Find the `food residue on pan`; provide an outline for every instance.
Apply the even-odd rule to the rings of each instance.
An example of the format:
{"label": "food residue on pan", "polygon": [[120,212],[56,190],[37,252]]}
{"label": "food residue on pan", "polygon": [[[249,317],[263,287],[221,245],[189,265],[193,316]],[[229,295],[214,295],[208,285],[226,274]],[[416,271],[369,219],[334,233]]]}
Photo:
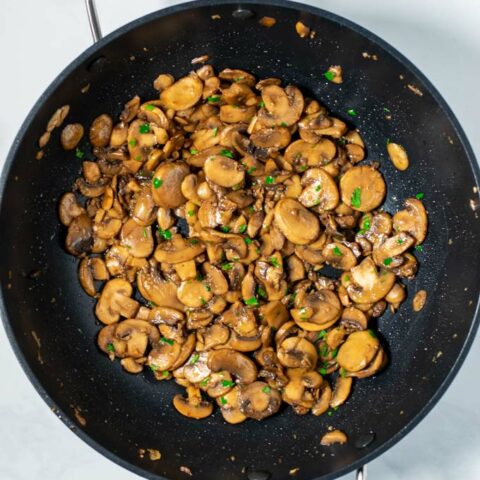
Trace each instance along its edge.
{"label": "food residue on pan", "polygon": [[393,164],[398,170],[402,171],[406,170],[409,166],[409,159],[407,153],[405,149],[402,145],[391,142],[387,142],[387,151],[390,158]]}
{"label": "food residue on pan", "polygon": [[328,432],[323,435],[320,442],[322,446],[330,446],[334,444],[343,444],[347,442],[348,438],[346,434],[341,430],[337,429]]}
{"label": "food residue on pan", "polygon": [[266,27],[266,28],[270,28],[274,26],[276,23],[277,22],[275,18],[266,16],[263,16],[259,21],[260,25]]}
{"label": "food residue on pan", "polygon": [[296,467],[289,470],[289,475],[291,476],[295,476],[299,473],[300,469],[299,467]]}
{"label": "food residue on pan", "polygon": [[300,21],[298,21],[295,25],[295,29],[298,35],[302,38],[304,38],[308,36],[310,32],[310,28],[304,24]]}
{"label": "food residue on pan", "polygon": [[222,17],[218,14],[213,14],[215,15],[211,15],[211,19],[214,20],[220,20],[221,18]]}
{"label": "food residue on pan", "polygon": [[191,60],[191,64],[195,64],[204,63],[208,61],[209,60],[209,56],[206,54],[195,58]]}
{"label": "food residue on pan", "polygon": [[366,59],[370,59],[376,61],[378,60],[378,56],[375,54],[371,54],[365,51],[363,52],[362,53],[362,57]]}
{"label": "food residue on pan", "polygon": [[412,302],[414,312],[418,312],[422,310],[426,302],[427,296],[427,292],[424,290],[419,290],[415,295]]}
{"label": "food residue on pan", "polygon": [[181,472],[186,474],[190,476],[193,476],[193,474],[190,468],[186,466],[180,466],[180,470]]}
{"label": "food residue on pan", "polygon": [[79,407],[75,407],[74,410],[74,415],[78,423],[83,427],[85,427],[87,424],[86,418],[81,414],[81,409],[80,411]]}
{"label": "food residue on pan", "polygon": [[41,348],[41,343],[40,339],[37,334],[33,329],[31,332],[31,334],[34,339],[35,343],[36,343],[38,348]]}
{"label": "food residue on pan", "polygon": [[88,92],[90,88],[90,83],[87,84],[83,87],[81,89],[81,93],[84,94]]}
{"label": "food residue on pan", "polygon": [[324,77],[331,82],[337,84],[339,84],[343,82],[342,71],[343,73],[342,67],[338,65],[331,65],[328,70],[324,73]]}
{"label": "food residue on pan", "polygon": [[148,453],[149,459],[152,461],[157,461],[161,459],[162,457],[161,452],[157,449],[149,448],[143,449],[145,448],[140,448],[139,450],[139,454],[140,458],[144,458],[146,453]]}
{"label": "food residue on pan", "polygon": [[[95,315],[103,325],[97,337],[98,348],[132,375],[148,369],[159,382],[173,379],[186,390],[172,398],[177,413],[196,420],[210,416],[216,405],[227,422],[235,425],[249,419],[262,420],[276,413],[284,401],[299,414],[330,415],[350,397],[354,380],[374,376],[386,366],[387,354],[370,320],[398,309],[407,296],[403,280],[415,277],[419,264],[413,253],[421,248],[427,233],[428,220],[421,191],[406,199],[401,210],[391,215],[381,208],[386,195],[386,182],[376,162],[365,163],[365,145],[360,133],[329,112],[318,100],[308,98],[294,85],[283,86],[280,78],[257,79],[248,71],[226,68],[217,73],[211,65],[205,65],[179,79],[162,72],[154,81],[157,97],[144,101],[136,95],[127,102],[117,121],[105,112],[93,119],[87,131],[92,155],[77,147],[84,129],[69,125],[62,145],[81,162],[81,174],[59,203],[58,216],[67,229],[65,248],[80,259],[78,278],[85,292],[96,300]],[[338,278],[323,276],[322,269],[327,265],[338,271]],[[328,70],[334,80],[341,81],[341,67],[333,66]]]}
{"label": "food residue on pan", "polygon": [[409,90],[411,90],[414,94],[419,96],[423,96],[423,92],[417,87],[412,84],[408,84],[407,86]]}

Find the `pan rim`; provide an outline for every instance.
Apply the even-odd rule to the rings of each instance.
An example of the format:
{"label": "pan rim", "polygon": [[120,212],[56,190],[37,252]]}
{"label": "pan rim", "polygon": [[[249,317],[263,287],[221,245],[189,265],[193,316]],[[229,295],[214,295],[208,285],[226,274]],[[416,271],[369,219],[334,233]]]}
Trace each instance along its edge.
{"label": "pan rim", "polygon": [[[230,0],[197,0],[176,5],[155,11],[132,21],[118,28],[89,47],[62,70],[39,97],[23,122],[10,148],[0,176],[0,212],[2,208],[7,179],[26,131],[34,121],[43,103],[48,100],[55,89],[62,84],[75,68],[111,42],[145,24],[166,16],[195,8],[229,5],[236,8],[240,3]],[[298,10],[328,19],[361,35],[374,43],[391,55],[421,82],[424,89],[429,92],[447,117],[459,139],[467,157],[476,185],[479,186],[480,170],[475,155],[464,131],[452,110],[431,81],[409,60],[395,48],[378,36],[367,29],[341,16],[319,8],[287,0],[242,0],[241,5],[253,5],[257,4]],[[29,380],[39,395],[56,415],[70,430],[87,444],[105,457],[126,469],[138,475],[151,480],[168,480],[168,478],[151,472],[129,462],[108,449],[95,440],[75,423],[72,413],[62,410],[48,393],[29,365],[18,343],[7,316],[3,283],[0,289],[0,314],[7,337],[18,361]],[[449,387],[460,369],[471,347],[480,323],[480,295],[477,299],[475,309],[470,327],[458,356],[436,392],[414,417],[396,434],[360,459],[341,469],[315,479],[332,480],[348,473],[370,462],[391,448],[417,426],[434,407]]]}

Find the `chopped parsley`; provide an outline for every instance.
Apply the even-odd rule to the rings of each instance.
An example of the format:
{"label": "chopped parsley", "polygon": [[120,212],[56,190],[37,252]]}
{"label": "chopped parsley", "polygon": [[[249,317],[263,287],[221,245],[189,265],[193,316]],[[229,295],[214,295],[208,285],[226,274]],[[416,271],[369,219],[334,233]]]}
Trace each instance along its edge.
{"label": "chopped parsley", "polygon": [[222,270],[227,271],[232,270],[233,266],[233,264],[232,262],[228,262],[223,264],[222,263],[221,268]]}
{"label": "chopped parsley", "polygon": [[205,387],[207,386],[210,380],[210,377],[206,377],[205,379],[200,382],[200,386]]}
{"label": "chopped parsley", "polygon": [[384,259],[383,263],[385,266],[389,266],[392,262],[393,261],[392,257],[386,257],[388,258]]}
{"label": "chopped parsley", "polygon": [[213,136],[216,137],[218,133],[218,127],[215,127],[213,130]]}
{"label": "chopped parsley", "polygon": [[189,364],[193,365],[197,363],[200,357],[201,356],[197,353],[194,353],[191,358]]}
{"label": "chopped parsley", "polygon": [[203,297],[200,297],[200,300],[203,307],[204,304],[205,306],[207,302],[206,301]]}
{"label": "chopped parsley", "polygon": [[359,232],[359,234],[363,234],[370,229],[371,225],[371,221],[369,217],[364,217],[362,222],[361,225],[361,229]]}
{"label": "chopped parsley", "polygon": [[230,227],[226,226],[221,226],[221,230],[225,233],[228,233],[230,231]]}
{"label": "chopped parsley", "polygon": [[277,259],[277,258],[272,256],[272,257],[269,258],[269,263],[273,266],[277,268],[280,268],[280,264]]}
{"label": "chopped parsley", "polygon": [[238,82],[242,80],[244,80],[245,77],[241,76],[239,77],[237,77],[233,79],[235,81],[233,82]]}
{"label": "chopped parsley", "polygon": [[247,226],[248,225],[244,224],[240,226],[239,229],[239,233],[243,233],[247,230]]}
{"label": "chopped parsley", "polygon": [[154,177],[152,182],[154,189],[157,189],[161,187],[163,183],[163,179],[157,178],[159,177]]}
{"label": "chopped parsley", "polygon": [[139,132],[142,134],[146,134],[150,132],[150,125],[147,123],[145,123],[139,126]]}
{"label": "chopped parsley", "polygon": [[361,189],[360,187],[356,187],[353,192],[351,196],[351,206],[357,208],[359,208],[361,205]]}
{"label": "chopped parsley", "polygon": [[140,155],[135,156],[134,160],[135,159],[137,161],[142,161],[142,155],[138,154]]}
{"label": "chopped parsley", "polygon": [[194,155],[198,154],[198,150],[194,148],[191,148],[190,150],[190,154]]}
{"label": "chopped parsley", "polygon": [[145,107],[145,110],[149,111],[153,111],[155,107],[155,106],[151,104],[147,104]]}
{"label": "chopped parsley", "polygon": [[245,243],[248,245],[252,244],[253,240],[249,237],[245,237],[247,238],[244,238]]}
{"label": "chopped parsley", "polygon": [[222,405],[226,405],[227,403],[227,399],[226,401],[225,397],[221,396],[223,397],[220,397],[221,406]]}
{"label": "chopped parsley", "polygon": [[258,299],[256,297],[252,297],[244,301],[245,304],[249,306],[258,306],[259,304]]}
{"label": "chopped parsley", "polygon": [[377,338],[377,336],[375,332],[373,330],[369,329],[368,328],[368,332],[373,338]]}
{"label": "chopped parsley", "polygon": [[247,169],[246,173],[249,175],[250,175],[256,170],[258,169],[255,167],[251,167]]}
{"label": "chopped parsley", "polygon": [[400,238],[397,239],[397,244],[402,245],[405,241],[404,239]]}
{"label": "chopped parsley", "polygon": [[424,193],[422,192],[418,193],[415,196],[416,199],[420,200],[424,198]]}
{"label": "chopped parsley", "polygon": [[148,238],[148,235],[146,227],[144,227],[143,230],[143,236],[144,238]]}
{"label": "chopped parsley", "polygon": [[317,185],[319,186],[316,186],[315,190],[318,192],[321,190],[322,186],[321,185]]}
{"label": "chopped parsley", "polygon": [[342,367],[342,369],[341,367],[339,373],[341,377],[346,378],[346,374],[347,374],[346,370]]}
{"label": "chopped parsley", "polygon": [[150,364],[149,366],[152,371],[155,372],[157,371],[159,367],[158,366],[154,364]]}
{"label": "chopped parsley", "polygon": [[170,230],[162,230],[160,227],[158,230],[159,235],[165,240],[169,240],[172,238],[172,234]]}
{"label": "chopped parsley", "polygon": [[262,388],[262,392],[268,394],[270,393],[271,389],[269,386],[266,386]]}
{"label": "chopped parsley", "polygon": [[327,374],[327,369],[325,368],[320,368],[319,371],[319,373],[323,376]]}
{"label": "chopped parsley", "polygon": [[280,125],[280,127],[287,127],[287,123],[285,122],[281,122]]}
{"label": "chopped parsley", "polygon": [[257,290],[258,295],[263,298],[267,298],[267,294],[265,290],[260,287],[258,287]]}
{"label": "chopped parsley", "polygon": [[336,348],[331,352],[331,357],[334,358],[336,358],[338,354],[338,350],[340,349]]}
{"label": "chopped parsley", "polygon": [[113,344],[111,343],[107,343],[106,348],[108,352],[113,352],[111,353],[115,352],[115,348]]}
{"label": "chopped parsley", "polygon": [[135,147],[137,144],[137,140],[135,139],[133,139],[129,141],[128,144],[133,147]]}
{"label": "chopped parsley", "polygon": [[226,149],[223,149],[220,153],[220,155],[233,159],[234,158],[233,154],[230,150]]}
{"label": "chopped parsley", "polygon": [[417,245],[416,247],[415,245],[415,250],[421,252],[423,252],[424,248],[423,245]]}
{"label": "chopped parsley", "polygon": [[258,105],[260,108],[264,108],[265,107],[265,103],[262,99],[262,101],[260,101]]}
{"label": "chopped parsley", "polygon": [[221,383],[222,386],[225,387],[231,387],[235,385],[235,383],[233,381],[229,380],[222,380]]}
{"label": "chopped parsley", "polygon": [[161,343],[167,344],[171,346],[173,346],[174,342],[174,340],[173,339],[169,339],[165,337],[162,337],[160,340]]}
{"label": "chopped parsley", "polygon": [[265,180],[265,184],[270,185],[275,183],[275,177],[269,175],[267,176],[266,176]]}
{"label": "chopped parsley", "polygon": [[187,213],[187,214],[189,217],[193,217],[195,215],[195,211],[193,210],[189,210]]}
{"label": "chopped parsley", "polygon": [[77,158],[82,159],[83,159],[85,154],[81,149],[77,148],[76,147],[75,155]]}
{"label": "chopped parsley", "polygon": [[204,286],[207,292],[211,292],[211,287],[209,285],[205,284]]}
{"label": "chopped parsley", "polygon": [[317,340],[322,339],[326,336],[328,335],[328,334],[327,330],[321,330],[321,331],[317,333]]}
{"label": "chopped parsley", "polygon": [[213,96],[210,96],[207,98],[207,102],[210,103],[215,103],[219,102],[221,97],[217,95]]}
{"label": "chopped parsley", "polygon": [[388,107],[383,107],[383,111],[387,113],[390,113],[391,112],[390,109],[386,108]]}
{"label": "chopped parsley", "polygon": [[336,244],[333,249],[333,251],[334,255],[339,256],[343,256],[343,254],[340,249]]}
{"label": "chopped parsley", "polygon": [[169,371],[168,370],[164,370],[163,372],[162,370],[162,375],[163,377],[167,377],[169,375]]}
{"label": "chopped parsley", "polygon": [[357,116],[357,112],[353,109],[349,109],[348,111],[347,109],[347,114],[350,116]]}
{"label": "chopped parsley", "polygon": [[349,275],[345,275],[344,278],[345,281],[348,282],[350,281],[350,276]]}
{"label": "chopped parsley", "polygon": [[333,72],[329,70],[329,71],[324,72],[323,75],[328,81],[333,81],[333,80],[335,76]]}
{"label": "chopped parsley", "polygon": [[194,238],[192,239],[190,239],[190,243],[191,245],[195,245],[199,243],[199,240]]}

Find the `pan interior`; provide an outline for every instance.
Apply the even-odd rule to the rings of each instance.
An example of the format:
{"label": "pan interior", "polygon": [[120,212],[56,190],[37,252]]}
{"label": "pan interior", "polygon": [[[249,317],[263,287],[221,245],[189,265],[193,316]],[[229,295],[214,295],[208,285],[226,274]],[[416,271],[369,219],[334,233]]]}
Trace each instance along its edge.
{"label": "pan interior", "polygon": [[[470,203],[475,182],[471,155],[455,122],[426,82],[375,39],[327,14],[314,15],[314,9],[298,10],[298,6],[246,5],[253,15],[231,15],[237,8],[228,4],[172,8],[169,15],[158,13],[141,20],[80,57],[42,99],[24,126],[12,151],[14,161],[4,175],[5,182],[0,214],[0,271],[7,327],[20,357],[51,405],[55,404],[88,442],[124,465],[149,478],[178,478],[180,465],[189,467],[197,479],[245,479],[245,469],[269,471],[275,479],[289,478],[289,471],[299,466],[298,479],[331,478],[376,454],[403,431],[439,392],[466,345],[475,312],[480,282],[479,254],[480,226]],[[147,100],[158,96],[151,83],[159,73],[171,73],[178,78],[192,69],[190,60],[206,53],[217,70],[227,67],[246,69],[259,77],[278,77],[325,103],[332,112],[360,130],[368,148],[368,161],[379,161],[388,185],[387,211],[400,210],[403,200],[422,191],[431,222],[423,252],[416,253],[421,265],[417,278],[407,283],[409,298],[396,315],[386,314],[378,321],[380,333],[389,350],[390,364],[382,374],[356,383],[351,400],[331,416],[296,416],[289,408],[264,422],[249,421],[238,426],[226,425],[218,412],[201,423],[183,418],[170,405],[173,394],[180,390],[173,382],[156,382],[149,373],[129,376],[96,349],[94,338],[100,327],[93,314],[94,302],[84,294],[77,280],[77,261],[63,251],[64,232],[56,217],[56,203],[80,172],[81,160],[60,148],[59,131],[55,131],[42,159],[35,161],[36,143],[54,110],[65,103],[72,106],[67,120],[88,126],[93,118],[104,112],[117,118],[125,102],[136,94]],[[412,166],[405,172],[397,172],[386,156],[385,145],[388,138],[407,147]],[[346,431],[351,440],[346,446],[320,447],[319,439],[330,425]],[[339,87],[328,82],[322,75],[329,65],[342,65],[345,82]],[[412,312],[411,300],[418,289],[428,290],[426,307],[419,313]],[[314,39],[300,39],[293,26],[299,19],[316,31]],[[157,463],[139,457],[139,448],[157,448],[163,455]],[[260,26],[257,20],[265,15],[278,19],[271,30]],[[79,410],[86,421],[84,428],[75,423],[74,410]],[[367,447],[358,447],[371,431],[376,435]],[[346,114],[348,108],[359,112],[353,120]],[[414,93],[407,85],[414,85],[422,94]],[[39,348],[32,331],[42,341]],[[365,58],[363,51],[379,59]],[[88,93],[80,92],[89,83]]]}

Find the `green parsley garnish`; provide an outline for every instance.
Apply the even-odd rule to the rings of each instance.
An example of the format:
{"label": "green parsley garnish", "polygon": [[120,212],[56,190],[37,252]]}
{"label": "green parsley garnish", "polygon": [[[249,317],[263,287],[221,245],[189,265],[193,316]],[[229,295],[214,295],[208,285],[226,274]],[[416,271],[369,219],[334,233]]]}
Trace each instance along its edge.
{"label": "green parsley garnish", "polygon": [[351,206],[357,208],[359,208],[361,205],[361,189],[360,187],[356,187],[353,192],[351,196]]}
{"label": "green parsley garnish", "polygon": [[137,140],[135,139],[133,139],[129,141],[128,144],[133,147],[135,147],[137,144]]}
{"label": "green parsley garnish", "polygon": [[196,280],[201,282],[202,281],[204,280],[204,276],[203,275],[199,273],[199,274],[196,275]]}
{"label": "green parsley garnish", "polygon": [[373,330],[369,329],[368,328],[368,332],[373,338],[377,338],[377,336],[375,332]]}
{"label": "green parsley garnish", "polygon": [[218,133],[218,127],[215,127],[213,130],[213,136],[216,137]]}
{"label": "green parsley garnish", "polygon": [[248,245],[252,244],[253,240],[249,237],[245,237],[247,238],[244,238],[245,243]]}
{"label": "green parsley garnish", "polygon": [[164,370],[163,372],[162,370],[162,375],[163,377],[167,377],[169,375],[169,371],[168,370]]}
{"label": "green parsley garnish", "polygon": [[322,357],[326,357],[328,355],[329,349],[328,345],[325,344],[320,348],[319,353]]}
{"label": "green parsley garnish", "polygon": [[233,79],[235,81],[233,82],[238,82],[244,79],[246,77],[241,76],[239,77],[237,77]]}
{"label": "green parsley garnish", "polygon": [[387,107],[383,107],[383,111],[387,113],[390,113],[390,111]]}
{"label": "green parsley garnish", "polygon": [[190,150],[190,154],[193,155],[194,155],[198,154],[198,150],[194,148],[191,148]]}
{"label": "green parsley garnish", "polygon": [[244,301],[245,304],[249,306],[258,306],[259,304],[259,303],[256,297],[252,297]]}
{"label": "green parsley garnish", "polygon": [[148,235],[146,227],[144,227],[143,230],[143,236],[144,238],[148,238]]}
{"label": "green parsley garnish", "polygon": [[351,116],[357,116],[357,112],[353,109],[349,109],[348,111],[347,109],[347,114]]}
{"label": "green parsley garnish", "polygon": [[224,233],[228,233],[230,231],[230,227],[226,226],[222,226],[220,227],[221,229]]}
{"label": "green parsley garnish", "polygon": [[199,240],[194,238],[192,239],[190,239],[190,243],[191,245],[195,245],[199,243]]}
{"label": "green parsley garnish", "polygon": [[82,159],[83,159],[85,154],[81,149],[77,148],[76,147],[75,155],[77,158]]}
{"label": "green parsley garnish", "polygon": [[161,187],[163,183],[163,179],[157,178],[159,177],[154,177],[152,182],[154,189],[157,189]]}
{"label": "green parsley garnish", "polygon": [[115,348],[113,344],[111,343],[107,343],[106,348],[108,352],[115,352]]}
{"label": "green parsley garnish", "polygon": [[167,344],[171,346],[174,344],[174,340],[173,339],[169,339],[165,337],[163,337],[160,339],[160,343],[161,342],[165,344]]}
{"label": "green parsley garnish", "polygon": [[336,244],[333,249],[333,251],[334,255],[339,256],[343,256],[343,254],[340,249]]}
{"label": "green parsley garnish", "polygon": [[251,167],[247,169],[247,174],[250,175],[256,170],[258,169],[255,167]]}
{"label": "green parsley garnish", "polygon": [[418,245],[415,247],[415,251],[416,250],[420,252],[423,252],[424,247],[422,246],[424,245]]}
{"label": "green parsley garnish", "polygon": [[172,237],[172,233],[167,229],[168,230],[163,230],[160,228],[159,227],[158,231],[161,237],[166,240],[170,240]]}
{"label": "green parsley garnish", "polygon": [[226,149],[223,149],[220,153],[220,155],[233,159],[234,158],[233,154],[230,150]]}
{"label": "green parsley garnish", "polygon": [[155,372],[157,371],[159,367],[158,366],[154,364],[150,364],[149,366],[152,371]]}
{"label": "green parsley garnish", "polygon": [[203,307],[204,304],[205,306],[207,302],[206,301],[203,297],[200,297],[200,300]]}
{"label": "green parsley garnish", "polygon": [[189,210],[187,213],[188,216],[191,217],[195,215],[195,211],[193,210]]}
{"label": "green parsley garnish", "polygon": [[260,101],[258,105],[260,108],[264,108],[265,107],[265,103],[262,99],[262,101]]}
{"label": "green parsley garnish", "polygon": [[319,373],[323,376],[327,374],[327,369],[325,368],[320,368],[319,371]]}
{"label": "green parsley garnish", "polygon": [[269,258],[269,263],[273,266],[277,268],[280,268],[280,264],[277,259],[277,258],[272,256],[272,257]]}
{"label": "green parsley garnish", "polygon": [[405,241],[404,239],[400,238],[397,239],[397,244],[402,245]]}
{"label": "green parsley garnish", "polygon": [[263,298],[267,298],[267,294],[265,290],[260,287],[258,287],[257,290],[258,295]]}
{"label": "green parsley garnish", "polygon": [[146,134],[150,132],[150,125],[147,123],[145,123],[139,126],[139,132],[142,134]]}
{"label": "green parsley garnish", "polygon": [[333,411],[331,410],[330,409],[327,413],[328,416],[332,416],[333,415]]}
{"label": "green parsley garnish", "polygon": [[349,275],[345,275],[344,279],[345,279],[346,282],[349,282],[350,280],[350,276]]}
{"label": "green parsley garnish", "polygon": [[227,403],[227,399],[226,401],[225,397],[221,396],[223,397],[220,397],[221,406],[222,405],[226,405]]}
{"label": "green parsley garnish", "polygon": [[335,76],[333,72],[329,71],[327,71],[323,73],[324,77],[329,81],[331,81],[333,80]]}
{"label": "green parsley garnish", "polygon": [[201,356],[197,353],[194,353],[191,358],[189,364],[193,365],[198,362],[198,361],[200,357]]}
{"label": "green parsley garnish", "polygon": [[233,264],[232,262],[228,262],[223,264],[222,263],[221,268],[222,270],[227,271],[232,270],[233,266]]}
{"label": "green parsley garnish", "polygon": [[317,340],[322,339],[329,334],[328,333],[326,330],[321,330],[321,331],[317,333]]}
{"label": "green parsley garnish", "polygon": [[151,104],[147,104],[145,107],[146,110],[149,111],[153,111],[155,107],[155,106]]}
{"label": "green parsley garnish", "polygon": [[262,392],[267,394],[270,393],[271,389],[269,386],[266,386],[262,388]]}
{"label": "green parsley garnish", "polygon": [[205,284],[204,286],[206,290],[206,291],[210,292],[211,291],[211,287],[210,286]]}
{"label": "green parsley garnish", "polygon": [[424,194],[423,192],[419,192],[421,193],[417,193],[415,196],[417,200],[418,199],[420,200],[424,198]]}
{"label": "green parsley garnish", "polygon": [[340,349],[336,348],[331,352],[331,354],[332,358],[336,358],[338,354],[338,350]]}
{"label": "green parsley garnish", "polygon": [[221,383],[222,386],[225,387],[231,387],[235,385],[235,383],[233,381],[229,380],[222,380]]}
{"label": "green parsley garnish", "polygon": [[361,229],[359,232],[359,234],[363,234],[370,229],[371,225],[371,222],[369,217],[364,217],[364,218],[361,224]]}
{"label": "green parsley garnish", "polygon": [[275,182],[275,177],[268,175],[270,176],[266,176],[265,181],[266,184],[269,185],[274,184]]}
{"label": "green parsley garnish", "polygon": [[346,370],[342,367],[342,369],[341,367],[339,373],[341,377],[346,378],[346,374],[347,374]]}
{"label": "green parsley garnish", "polygon": [[207,102],[210,103],[215,103],[219,102],[221,97],[219,96],[210,96],[207,98]]}
{"label": "green parsley garnish", "polygon": [[244,224],[240,226],[239,229],[239,233],[243,233],[247,230],[247,226],[248,225]]}
{"label": "green parsley garnish", "polygon": [[141,160],[142,162],[142,155],[138,154],[140,155],[135,156],[134,160],[135,158],[135,160],[140,162]]}
{"label": "green parsley garnish", "polygon": [[389,266],[392,262],[393,261],[392,257],[386,257],[388,258],[384,259],[383,263],[385,266]]}
{"label": "green parsley garnish", "polygon": [[321,190],[322,186],[320,185],[319,185],[314,189],[318,192]]}
{"label": "green parsley garnish", "polygon": [[200,386],[205,387],[208,385],[210,378],[211,377],[206,377],[205,379],[200,382]]}
{"label": "green parsley garnish", "polygon": [[280,127],[287,127],[287,123],[285,122],[281,122],[280,125]]}

